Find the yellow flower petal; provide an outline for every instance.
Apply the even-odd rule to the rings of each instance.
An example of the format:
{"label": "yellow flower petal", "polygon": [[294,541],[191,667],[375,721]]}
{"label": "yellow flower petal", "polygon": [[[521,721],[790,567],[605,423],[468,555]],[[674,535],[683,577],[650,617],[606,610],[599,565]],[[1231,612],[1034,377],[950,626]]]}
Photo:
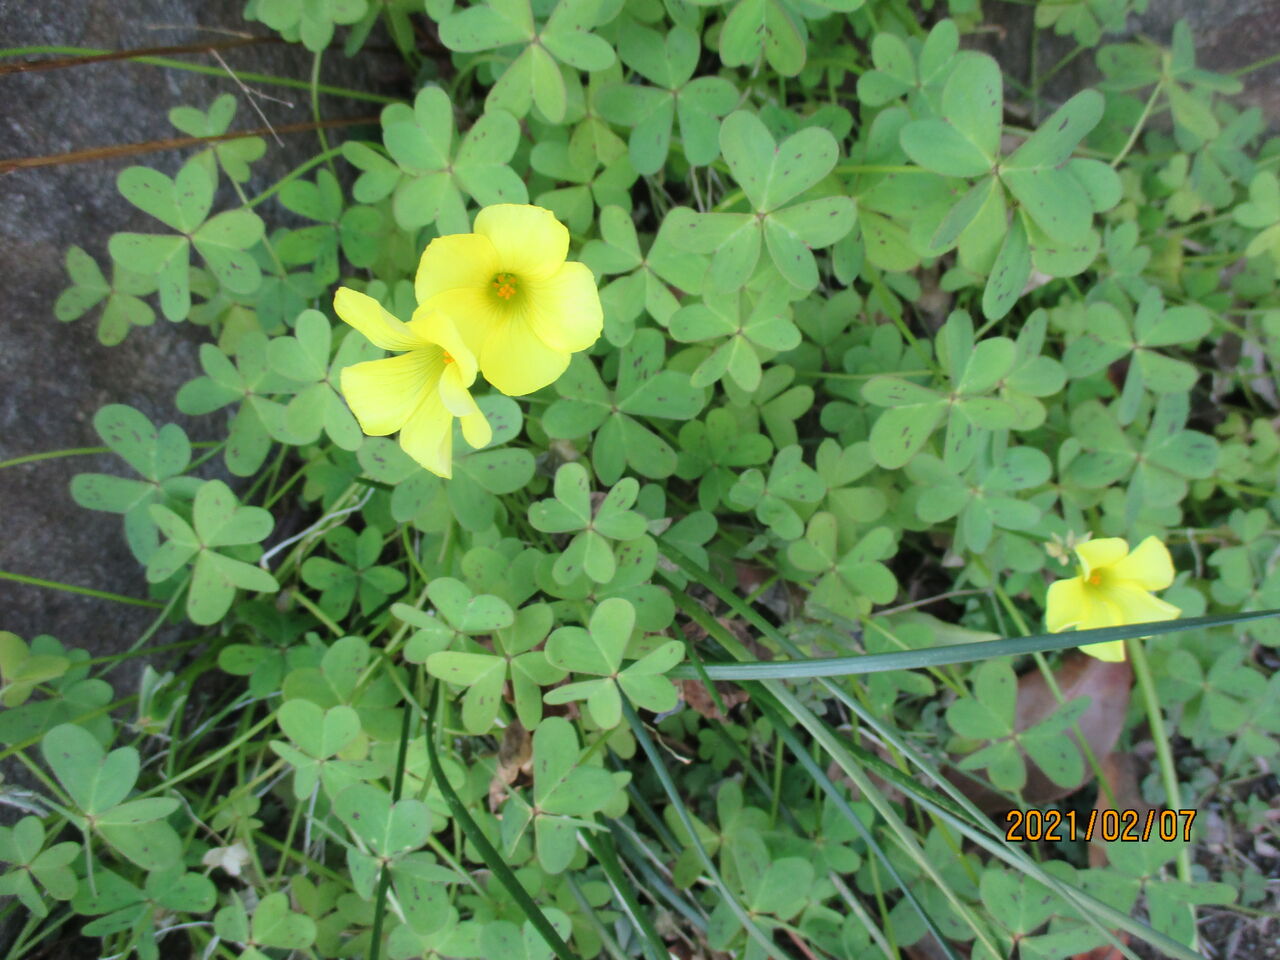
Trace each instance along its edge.
{"label": "yellow flower petal", "polygon": [[409,325],[415,333],[426,341],[439,346],[450,357],[450,362],[464,389],[474,382],[478,367],[474,351],[468,347],[451,318],[432,307],[423,306],[417,309]]}
{"label": "yellow flower petal", "polygon": [[338,316],[361,333],[375,345],[383,349],[394,351],[407,351],[423,345],[411,329],[383,308],[374,298],[346,287],[341,287],[335,292],[334,309]]}
{"label": "yellow flower petal", "polygon": [[503,308],[500,300],[490,296],[486,287],[462,287],[444,291],[435,295],[420,308],[439,312],[450,318],[469,352],[478,358],[489,336],[507,321],[510,311]]}
{"label": "yellow flower petal", "polygon": [[415,280],[415,295],[419,304],[424,304],[442,291],[468,287],[485,289],[502,267],[499,262],[497,250],[487,237],[477,234],[454,234],[435,238],[427,246],[421,258]]}
{"label": "yellow flower petal", "polygon": [[1124,641],[1107,641],[1102,643],[1087,644],[1080,647],[1081,651],[1098,659],[1108,662],[1120,662],[1126,659]]}
{"label": "yellow flower petal", "polygon": [[595,277],[585,263],[567,262],[547,279],[527,281],[525,319],[542,341],[553,349],[570,352],[582,351],[596,342],[602,332],[603,314]]}
{"label": "yellow flower petal", "polygon": [[1123,538],[1104,538],[1086,541],[1076,546],[1075,551],[1082,567],[1082,575],[1087,579],[1092,571],[1111,565],[1125,556],[1128,552],[1128,543]]}
{"label": "yellow flower petal", "polygon": [[471,416],[479,411],[475,401],[463,383],[462,378],[456,368],[456,364],[447,364],[440,378],[439,385],[439,394],[446,409],[453,415],[459,417]]}
{"label": "yellow flower petal", "polygon": [[461,426],[464,437],[469,445],[476,449],[480,449],[489,444],[493,437],[492,429],[484,414],[478,411],[473,414],[460,418]]}
{"label": "yellow flower petal", "polygon": [[1181,613],[1180,609],[1140,588],[1122,582],[1106,588],[1103,592],[1104,601],[1115,607],[1118,612],[1119,622],[1127,624],[1135,624],[1161,621],[1178,618]]}
{"label": "yellow flower petal", "polygon": [[406,422],[400,433],[399,442],[406,453],[429,471],[445,478],[452,477],[452,416],[445,407],[438,393],[433,391],[424,398]]}
{"label": "yellow flower petal", "polygon": [[341,391],[364,433],[371,436],[385,436],[400,430],[428,393],[434,393],[442,365],[437,358],[434,363],[426,351],[415,350],[393,357],[360,363],[344,368],[340,375]]}
{"label": "yellow flower petal", "polygon": [[1171,586],[1175,574],[1171,557],[1166,546],[1156,536],[1147,536],[1129,555],[1114,563],[1111,568],[1111,574],[1117,578],[1133,582],[1145,590],[1161,590]]}
{"label": "yellow flower petal", "polygon": [[489,238],[498,253],[499,270],[515,274],[523,282],[543,280],[555,273],[564,262],[568,251],[569,233],[551,211],[534,205],[500,204],[484,207],[474,221],[474,232]]}
{"label": "yellow flower petal", "polygon": [[570,353],[553,349],[544,343],[527,323],[517,320],[501,324],[490,332],[481,350],[480,368],[487,380],[502,392],[510,396],[517,396],[533,392],[553,382],[562,375],[569,363]]}
{"label": "yellow flower petal", "polygon": [[1056,633],[1074,627],[1084,619],[1088,613],[1091,603],[1082,578],[1078,577],[1056,581],[1050,585],[1046,597],[1046,609],[1045,620],[1048,631]]}

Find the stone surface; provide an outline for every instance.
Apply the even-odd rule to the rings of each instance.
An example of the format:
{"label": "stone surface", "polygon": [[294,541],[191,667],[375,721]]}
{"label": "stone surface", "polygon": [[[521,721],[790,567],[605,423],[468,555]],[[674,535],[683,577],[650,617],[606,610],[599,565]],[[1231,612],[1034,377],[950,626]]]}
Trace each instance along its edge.
{"label": "stone surface", "polygon": [[[1186,18],[1196,44],[1198,67],[1227,75],[1280,53],[1280,0],[1149,0],[1147,11],[1130,16],[1125,33],[1104,35],[1100,44],[1123,43],[1143,36],[1167,48],[1176,22]],[[1030,77],[1030,35],[1034,7],[1018,3],[988,2],[984,6],[992,30],[981,46],[999,60],[1004,70],[1026,82]],[[1257,106],[1262,110],[1270,132],[1280,132],[1280,61],[1241,76],[1245,88],[1235,101],[1242,107]],[[1075,92],[1100,80],[1091,51],[1074,58],[1051,82],[1046,93],[1053,103],[1062,102]],[[1039,73],[1049,70],[1063,57],[1071,53],[1076,45],[1074,38],[1057,36],[1052,29],[1040,30],[1037,51]]]}
{"label": "stone surface", "polygon": [[[62,262],[68,245],[79,244],[110,274],[107,240],[116,231],[162,232],[167,229],[123,200],[114,185],[118,172],[133,163],[151,164],[171,176],[191,150],[29,169],[0,176],[0,284],[4,291],[5,315],[0,334],[0,461],[44,451],[100,445],[91,417],[105,403],[127,403],[159,422],[181,421],[194,439],[211,439],[216,428],[211,417],[186,422],[172,407],[176,388],[197,373],[196,351],[206,331],[157,319],[155,327],[134,329],[122,345],[104,348],[96,339],[97,312],[71,324],[58,323],[51,307],[68,282]],[[0,76],[0,157],[26,157],[181,136],[166,120],[169,108],[183,104],[205,107],[224,91],[238,95],[234,130],[264,126],[233,78],[118,61],[57,70]],[[0,570],[145,598],[143,573],[124,543],[120,517],[81,510],[68,495],[70,477],[83,471],[129,472],[114,456],[77,456],[0,469]],[[56,45],[120,49],[209,42],[244,34],[269,35],[265,26],[243,21],[241,0],[138,0],[125,4],[99,0],[60,0],[56,3],[0,0],[0,32],[6,46]],[[0,579],[0,627],[27,637],[46,632],[100,656],[126,649],[151,620],[151,610]],[[408,89],[407,79],[386,68],[399,59],[364,55],[352,61],[332,50],[324,60],[321,81],[366,90]],[[226,63],[241,70],[307,80],[312,56],[297,45],[271,44],[223,52]],[[261,189],[319,150],[315,132],[285,134],[283,147],[270,140],[249,193]],[[312,109],[307,91],[261,85],[260,109],[272,126],[309,121]],[[320,104],[327,118],[376,115],[377,104],[324,96]],[[216,66],[216,59],[205,52],[180,59]],[[270,219],[281,209],[269,202],[262,211]]]}

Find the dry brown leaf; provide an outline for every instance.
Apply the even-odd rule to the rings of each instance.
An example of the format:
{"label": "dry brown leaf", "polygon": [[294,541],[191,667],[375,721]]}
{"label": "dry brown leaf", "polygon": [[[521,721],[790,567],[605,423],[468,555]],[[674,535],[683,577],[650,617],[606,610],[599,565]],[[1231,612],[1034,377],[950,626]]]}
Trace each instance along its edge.
{"label": "dry brown leaf", "polygon": [[[1100,758],[1102,774],[1110,793],[1100,784],[1094,808],[1100,817],[1104,810],[1136,810],[1145,817],[1146,812],[1152,808],[1144,799],[1140,791],[1137,760],[1130,754],[1110,753]],[[1108,862],[1105,845],[1099,836],[1094,835],[1089,846],[1088,855],[1090,866],[1106,866]]]}
{"label": "dry brown leaf", "polygon": [[507,790],[522,774],[531,775],[532,746],[531,736],[518,720],[514,720],[504,731],[498,754],[495,773],[490,783],[488,797],[491,812],[496,812],[507,795]]}
{"label": "dry brown leaf", "polygon": [[[706,719],[723,721],[728,718],[717,708],[715,701],[707,687],[702,681],[694,679],[684,679],[679,682],[682,697],[687,705]],[[717,681],[713,684],[717,693],[726,710],[731,711],[735,706],[750,701],[750,694],[729,682]]]}

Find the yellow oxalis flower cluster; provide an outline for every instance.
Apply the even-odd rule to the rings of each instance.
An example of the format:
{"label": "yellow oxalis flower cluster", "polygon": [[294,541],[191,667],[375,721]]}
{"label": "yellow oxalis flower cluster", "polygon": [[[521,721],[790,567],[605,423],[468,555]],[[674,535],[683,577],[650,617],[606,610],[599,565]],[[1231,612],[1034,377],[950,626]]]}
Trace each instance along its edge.
{"label": "yellow oxalis flower cluster", "polygon": [[[1168,550],[1159,539],[1150,535],[1131,551],[1123,538],[1110,538],[1084,541],[1073,548],[1079,562],[1079,576],[1054,582],[1049,588],[1046,604],[1046,626],[1051,633],[1069,629],[1090,629],[1175,619],[1182,613],[1177,607],[1152,595],[1151,591],[1169,588],[1174,578],[1174,568]],[[1084,652],[1105,661],[1116,662],[1126,659],[1123,640],[1083,645]]]}
{"label": "yellow oxalis flower cluster", "polygon": [[520,396],[550,385],[565,371],[572,354],[590,347],[601,335],[603,316],[595,279],[586,264],[566,261],[570,234],[549,210],[530,205],[503,204],[486,207],[476,216],[473,233],[441,236],[427,244],[415,278],[416,309],[410,323],[400,322],[369,296],[340,287],[333,302],[338,316],[383,349],[400,352],[399,356],[356,364],[341,372],[341,390],[366,435],[383,436],[400,431],[400,446],[423,467],[443,477],[451,476],[453,418],[460,419],[464,437],[474,448],[487,444],[493,433],[469,392],[478,372],[505,395]]}

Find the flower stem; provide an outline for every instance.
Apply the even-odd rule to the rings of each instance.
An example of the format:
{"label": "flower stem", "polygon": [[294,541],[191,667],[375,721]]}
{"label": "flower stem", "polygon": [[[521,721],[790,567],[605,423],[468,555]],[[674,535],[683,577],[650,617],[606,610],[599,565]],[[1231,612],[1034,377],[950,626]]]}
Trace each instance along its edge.
{"label": "flower stem", "polygon": [[[1183,806],[1175,764],[1164,723],[1163,712],[1156,693],[1155,686],[1143,640],[1138,637],[1127,641],[1126,646],[1137,684],[1142,694],[1152,738],[1154,742],[1162,780],[1166,795],[1165,801],[1167,809],[1180,810]],[[1189,845],[1184,845],[1179,849],[1176,859],[1178,877],[1184,884],[1192,881]],[[1192,912],[1192,950],[1197,949],[1193,905],[1188,905]]]}
{"label": "flower stem", "polygon": [[0,580],[8,580],[29,585],[61,590],[67,592],[111,600],[121,603],[158,609],[164,609],[165,605],[154,601],[131,597],[60,582],[31,577],[7,571],[0,570]]}

